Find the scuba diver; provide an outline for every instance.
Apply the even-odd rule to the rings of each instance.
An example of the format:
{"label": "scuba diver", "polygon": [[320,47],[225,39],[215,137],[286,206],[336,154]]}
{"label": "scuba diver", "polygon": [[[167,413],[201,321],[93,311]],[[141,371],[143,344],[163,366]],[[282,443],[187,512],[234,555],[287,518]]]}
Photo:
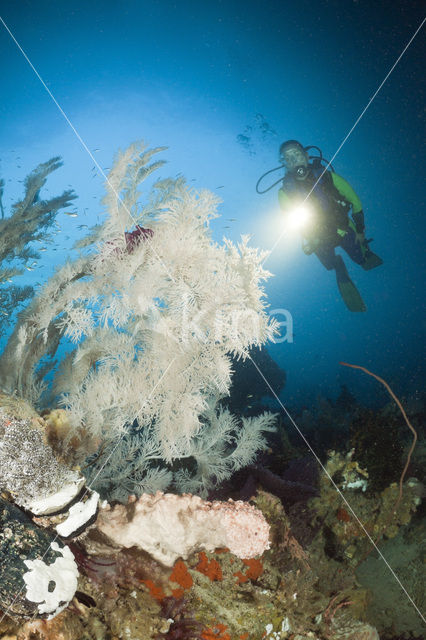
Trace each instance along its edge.
{"label": "scuba diver", "polygon": [[[365,235],[364,213],[360,199],[349,183],[335,172],[333,168],[322,156],[321,150],[313,146],[305,147],[297,140],[289,140],[281,144],[279,151],[282,164],[271,172],[284,167],[286,171],[284,178],[262,192],[258,190],[259,183],[266,174],[260,178],[255,189],[260,193],[264,193],[280,182],[282,183],[278,193],[279,203],[289,222],[294,222],[300,229],[303,239],[302,250],[308,255],[314,253],[327,270],[335,270],[338,288],[342,298],[349,310],[355,312],[366,311],[366,306],[358,290],[350,278],[342,257],[335,252],[336,247],[341,247],[355,263],[359,264],[364,270],[370,270],[382,264],[382,259],[370,250]],[[320,156],[309,156],[308,151],[313,148],[319,151]],[[328,163],[324,168],[322,162]]]}

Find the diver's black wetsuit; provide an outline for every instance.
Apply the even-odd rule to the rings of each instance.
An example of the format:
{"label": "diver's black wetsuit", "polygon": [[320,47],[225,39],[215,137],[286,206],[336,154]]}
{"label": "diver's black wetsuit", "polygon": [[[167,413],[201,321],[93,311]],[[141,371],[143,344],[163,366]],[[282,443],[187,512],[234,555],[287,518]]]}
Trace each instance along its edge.
{"label": "diver's black wetsuit", "polygon": [[[335,246],[341,246],[355,263],[363,264],[366,248],[357,241],[356,232],[362,233],[364,229],[364,218],[360,199],[349,183],[337,174],[331,171],[325,171],[322,166],[315,167],[310,164],[308,174],[302,181],[291,174],[286,174],[278,194],[280,205],[285,212],[298,200],[307,198],[307,202],[313,206],[314,212],[314,219],[307,228],[302,230],[302,234],[307,241],[310,248],[309,253],[315,253],[327,270],[336,269],[336,261]],[[352,220],[348,215],[352,209]]]}
{"label": "diver's black wetsuit", "polygon": [[[342,247],[345,251],[355,263],[362,265],[365,259],[365,251],[361,245],[356,239],[356,235],[353,229],[350,228],[347,232],[346,235],[340,238],[338,246]],[[329,244],[325,243],[319,246],[314,252],[326,269],[329,270],[336,268],[336,260],[338,257],[335,252],[336,244]]]}
{"label": "diver's black wetsuit", "polygon": [[347,307],[352,311],[365,311],[366,307],[359,293],[350,278],[342,257],[334,251],[339,245],[350,257],[355,262],[367,270],[382,264],[382,260],[370,250],[364,236],[364,215],[360,199],[349,183],[333,171],[325,171],[320,164],[308,166],[308,173],[302,180],[292,173],[286,173],[278,193],[280,205],[285,212],[305,201],[312,207],[313,214],[306,227],[301,230],[305,242],[304,251],[308,254],[315,253],[327,271],[335,269],[338,287]]}

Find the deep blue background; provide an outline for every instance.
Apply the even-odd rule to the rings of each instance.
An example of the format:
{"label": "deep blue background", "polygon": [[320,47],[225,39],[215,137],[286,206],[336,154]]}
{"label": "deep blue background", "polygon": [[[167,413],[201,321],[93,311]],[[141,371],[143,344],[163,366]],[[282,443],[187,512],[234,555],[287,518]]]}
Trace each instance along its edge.
{"label": "deep blue background", "polygon": [[[213,225],[214,237],[238,240],[241,233],[249,233],[255,246],[271,248],[282,231],[275,189],[261,197],[254,190],[260,174],[277,165],[278,144],[289,137],[320,146],[326,158],[331,158],[423,19],[422,3],[333,0],[208,1],[55,2],[2,1],[0,14],[72,123],[102,167],[110,167],[114,151],[141,137],[151,146],[168,145],[162,177],[183,173],[191,185],[210,188],[223,198],[221,217]],[[266,286],[271,309],[288,309],[294,320],[294,342],[275,345],[270,351],[289,376],[281,398],[291,406],[310,403],[317,393],[335,395],[344,381],[358,397],[369,403],[386,400],[378,384],[362,374],[341,368],[337,362],[344,360],[366,366],[387,379],[397,393],[413,396],[420,390],[424,376],[424,274],[425,94],[424,89],[425,31],[423,27],[335,159],[335,170],[351,182],[362,200],[366,214],[367,235],[374,238],[373,249],[384,258],[384,266],[367,274],[347,260],[348,267],[368,306],[367,314],[350,314],[338,297],[333,274],[327,273],[314,256],[303,256],[298,239],[284,236],[265,264],[275,275]],[[65,165],[49,181],[47,194],[55,194],[70,185],[78,192],[78,219],[59,214],[61,231],[56,237],[62,251],[44,253],[45,261],[30,277],[42,283],[78,234],[77,224],[94,223],[101,210],[102,178],[91,171],[93,162],[5,29],[0,25],[1,110],[0,115],[0,173],[7,180],[6,207],[20,194],[19,182],[35,165],[55,155],[62,155]],[[236,136],[246,135],[250,147],[242,146]],[[259,123],[268,124],[263,135]]]}

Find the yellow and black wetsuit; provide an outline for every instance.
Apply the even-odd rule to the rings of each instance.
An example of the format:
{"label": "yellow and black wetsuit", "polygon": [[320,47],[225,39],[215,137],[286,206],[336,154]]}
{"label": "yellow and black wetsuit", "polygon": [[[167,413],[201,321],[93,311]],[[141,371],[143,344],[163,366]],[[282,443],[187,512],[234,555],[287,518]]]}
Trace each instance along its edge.
{"label": "yellow and black wetsuit", "polygon": [[310,165],[308,174],[304,180],[299,180],[291,174],[286,174],[278,193],[279,203],[284,212],[306,199],[313,210],[313,218],[307,228],[301,232],[307,242],[311,253],[315,253],[327,269],[332,269],[336,267],[335,246],[341,246],[356,263],[362,264],[365,258],[366,246],[357,241],[357,235],[364,232],[364,215],[360,198],[350,184],[343,178],[332,171],[324,171],[322,166],[315,167]]}
{"label": "yellow and black wetsuit", "polygon": [[332,171],[324,170],[320,161],[307,166],[307,172],[302,175],[295,169],[284,176],[279,193],[279,201],[284,212],[305,202],[312,208],[312,215],[306,227],[302,229],[302,235],[305,241],[304,249],[305,253],[315,253],[327,270],[335,270],[337,284],[341,295],[348,309],[355,312],[366,311],[366,306],[358,290],[350,278],[342,257],[335,252],[336,247],[341,246],[354,262],[360,265],[367,271],[383,264],[381,258],[369,250],[364,234],[364,215],[360,199],[349,183],[343,178]]}

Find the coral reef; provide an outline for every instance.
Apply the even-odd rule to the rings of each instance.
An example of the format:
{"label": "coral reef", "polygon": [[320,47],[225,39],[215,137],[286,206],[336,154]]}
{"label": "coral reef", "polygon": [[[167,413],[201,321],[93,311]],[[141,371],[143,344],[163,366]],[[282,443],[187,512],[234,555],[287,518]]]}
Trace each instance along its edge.
{"label": "coral reef", "polygon": [[48,614],[54,616],[67,606],[74,595],[77,585],[78,571],[72,553],[60,540],[56,540],[52,534],[37,527],[32,523],[31,519],[15,506],[0,498],[0,606],[9,613],[28,617],[33,616],[41,617]]}
{"label": "coral reef", "polygon": [[18,398],[0,394],[0,489],[19,506],[33,514],[40,525],[54,528],[62,538],[70,538],[82,532],[96,518],[99,495],[85,486],[85,479],[78,469],[72,469],[59,459],[47,441],[48,436],[45,421],[24,401]]}
{"label": "coral reef", "polygon": [[69,469],[58,461],[53,452],[43,439],[43,433],[38,419],[18,419],[9,412],[6,413],[1,403],[4,396],[0,396],[0,438],[1,442],[0,453],[0,487],[12,495],[17,504],[38,515],[58,511],[71,502],[81,490],[85,482],[84,478],[75,471]]}
{"label": "coral reef", "polygon": [[[347,562],[354,567],[360,563],[372,547],[372,541],[376,542],[384,534],[389,538],[396,537],[400,527],[409,523],[421,500],[422,486],[416,479],[410,479],[404,483],[403,498],[395,508],[399,494],[399,487],[395,482],[378,494],[367,493],[368,474],[353,458],[353,449],[346,456],[332,451],[325,466],[327,474],[320,477],[320,495],[309,502],[315,513],[313,522],[321,525],[321,535],[326,541],[325,547],[329,556],[338,560]],[[334,481],[330,483],[329,477]]]}
{"label": "coral reef", "polygon": [[80,563],[82,573],[78,587],[80,597],[73,600],[73,605],[52,621],[26,624],[20,628],[18,638],[30,640],[32,630],[37,629],[43,639],[61,638],[61,632],[67,640],[108,638],[135,640],[163,639],[246,640],[304,638],[327,640],[369,638],[373,640],[378,637],[373,627],[361,621],[366,605],[365,591],[356,586],[354,575],[334,581],[332,586],[320,579],[322,568],[316,564],[317,558],[301,547],[293,535],[288,518],[278,499],[267,493],[262,493],[255,499],[256,506],[262,510],[271,527],[272,546],[259,558],[239,559],[224,549],[192,553],[185,561],[178,559],[171,568],[166,568],[136,549],[116,551],[110,564],[92,558]]}
{"label": "coral reef", "polygon": [[296,637],[323,640],[377,638],[377,631],[361,620],[366,607],[365,591],[356,586],[354,576],[349,574],[331,582],[320,578],[329,567],[318,565],[319,557],[303,548],[293,536],[288,518],[279,500],[270,494],[262,493],[255,500],[256,507],[262,511],[271,528],[271,548],[263,553],[261,558],[239,559],[224,549],[192,553],[185,561],[179,559],[168,569],[137,549],[116,550],[107,558],[85,556],[85,540],[81,541],[79,565],[81,572],[77,594],[72,605],[53,620],[27,623],[17,627],[10,618],[2,621],[2,633],[15,633],[20,640],[30,640],[36,631],[43,640],[63,637],[67,640],[107,638],[141,640],[160,638],[165,640],[199,638],[205,640],[258,640],[264,636],[282,640]]}
{"label": "coral reef", "polygon": [[[76,440],[81,465],[92,449],[104,453],[90,460],[87,475],[90,483],[108,499],[126,499],[129,494],[163,490],[172,485],[180,491],[203,492],[253,460],[256,452],[266,446],[263,434],[273,428],[272,414],[239,419],[218,404],[230,392],[232,356],[245,358],[251,346],[263,344],[276,333],[277,323],[267,315],[262,283],[271,275],[261,267],[265,253],[249,247],[246,236],[237,246],[229,241],[217,246],[211,239],[209,227],[218,201],[210,192],[190,190],[181,179],[157,182],[149,200],[141,205],[138,187],[162,162],[150,162],[157,149],[147,150],[141,145],[134,145],[119,155],[108,177],[106,198],[107,217],[82,243],[82,255],[61,267],[21,314],[0,360],[0,387],[35,404],[57,407],[57,397],[68,413],[68,441]],[[69,340],[77,345],[72,351],[58,348]],[[66,352],[57,370],[55,357]],[[49,386],[47,374],[53,371],[53,384]],[[181,458],[181,467],[172,466]]]}
{"label": "coral reef", "polygon": [[[0,471],[0,605],[0,637],[17,640],[261,640],[378,640],[375,616],[385,634],[417,631],[412,621],[398,627],[389,612],[370,600],[375,585],[366,586],[376,558],[368,557],[372,539],[400,545],[402,532],[418,537],[414,516],[423,487],[407,474],[415,440],[410,447],[399,483],[371,481],[380,473],[364,454],[371,445],[358,437],[356,451],[332,451],[320,480],[280,428],[273,440],[275,417],[268,412],[255,416],[265,389],[238,392],[228,403],[234,363],[245,378],[244,360],[275,334],[277,325],[267,315],[262,283],[271,275],[261,267],[265,254],[250,247],[244,236],[239,244],[212,242],[209,228],[218,201],[210,192],[190,190],[182,179],[158,181],[142,204],[138,186],[164,163],[151,160],[159,150],[134,145],[119,154],[108,178],[105,221],[78,242],[79,257],[62,265],[22,312],[0,359]],[[39,167],[26,184],[27,195],[10,219],[1,218],[5,238],[0,263],[36,259],[26,245],[49,227],[57,210],[73,197],[71,192],[42,204],[37,193],[57,163],[56,159]],[[321,401],[323,422],[331,431],[337,411],[347,434],[356,402],[345,388],[336,403]],[[252,503],[201,499],[229,479],[232,487],[236,472],[246,468],[244,491]],[[413,592],[421,604],[420,575],[415,566],[418,554],[409,560]],[[28,236],[18,239],[14,225],[28,219]],[[282,371],[271,366],[278,385],[286,381]],[[13,272],[2,266],[0,285]],[[98,503],[98,496],[85,482],[111,501]],[[275,457],[265,452],[269,446],[282,452]],[[268,362],[266,354],[259,350],[256,356]]]}

